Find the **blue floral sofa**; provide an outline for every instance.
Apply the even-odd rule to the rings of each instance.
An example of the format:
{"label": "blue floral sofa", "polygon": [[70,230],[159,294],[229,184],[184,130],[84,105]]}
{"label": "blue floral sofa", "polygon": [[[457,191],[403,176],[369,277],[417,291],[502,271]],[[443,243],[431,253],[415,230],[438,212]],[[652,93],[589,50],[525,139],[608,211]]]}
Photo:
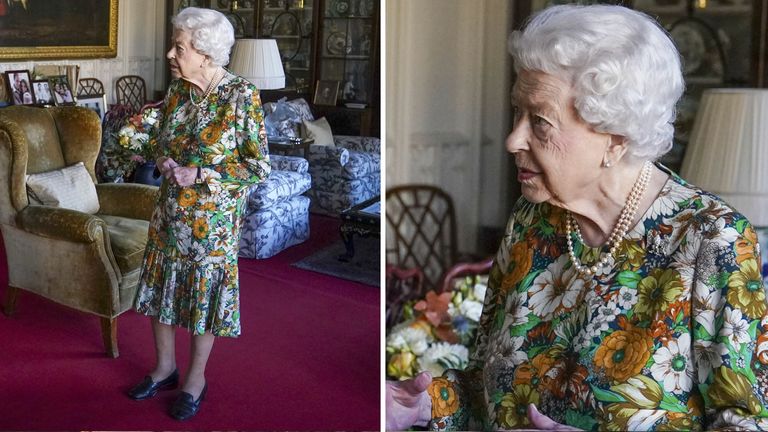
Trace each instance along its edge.
{"label": "blue floral sofa", "polygon": [[[312,181],[312,188],[306,193],[311,199],[310,212],[337,216],[341,211],[380,194],[381,166],[380,168],[381,150],[380,138],[371,137],[348,136],[334,136],[334,146],[311,145],[307,158],[309,165],[309,171]],[[302,98],[286,102],[280,109],[276,103],[263,104],[269,121],[271,113],[279,109],[281,115],[279,121],[272,125],[268,124],[268,132],[279,136],[298,137],[301,133],[301,125],[304,120],[311,122],[315,120],[308,103]],[[270,132],[270,126],[275,127]]]}
{"label": "blue floral sofa", "polygon": [[304,158],[288,156],[270,155],[272,171],[266,182],[254,187],[248,198],[241,234],[239,256],[262,259],[271,257],[289,247],[306,241],[309,237],[309,198],[303,195],[311,186],[311,179],[308,170],[308,162]]}

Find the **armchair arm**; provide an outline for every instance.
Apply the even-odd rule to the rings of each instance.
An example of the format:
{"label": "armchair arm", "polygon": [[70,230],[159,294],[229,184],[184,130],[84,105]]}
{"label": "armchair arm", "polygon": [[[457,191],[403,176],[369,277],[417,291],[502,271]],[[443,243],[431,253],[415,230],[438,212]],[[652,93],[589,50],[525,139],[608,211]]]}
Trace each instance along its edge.
{"label": "armchair arm", "polygon": [[306,159],[299,157],[276,155],[270,155],[270,162],[273,171],[277,170],[284,171],[293,171],[302,174],[307,172],[309,165]]}
{"label": "armchair arm", "polygon": [[320,163],[336,162],[340,167],[346,165],[349,160],[349,153],[346,148],[317,145],[311,145],[308,157],[310,166]]}
{"label": "armchair arm", "polygon": [[103,183],[96,186],[100,207],[99,213],[109,215],[125,217],[144,220],[150,220],[155,207],[159,192],[159,187],[133,183]]}
{"label": "armchair arm", "polygon": [[380,142],[380,138],[363,136],[334,136],[334,142],[337,147],[345,148],[351,151],[354,151],[368,153],[380,153],[381,146]]}
{"label": "armchair arm", "polygon": [[86,243],[92,243],[103,238],[107,231],[105,222],[96,216],[74,210],[47,206],[30,205],[17,214],[17,224],[26,231],[36,235],[75,242]]}

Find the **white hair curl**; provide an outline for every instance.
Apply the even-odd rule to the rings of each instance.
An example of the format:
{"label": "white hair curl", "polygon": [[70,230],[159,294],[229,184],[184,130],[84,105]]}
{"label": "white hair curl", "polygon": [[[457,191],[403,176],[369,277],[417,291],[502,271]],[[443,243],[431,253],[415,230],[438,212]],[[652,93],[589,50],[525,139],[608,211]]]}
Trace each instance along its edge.
{"label": "white hair curl", "polygon": [[233,27],[227,18],[221,13],[212,9],[188,7],[181,10],[172,20],[172,24],[176,29],[190,33],[192,46],[201,53],[209,57],[215,65],[224,66],[229,63],[230,52],[235,40]]}
{"label": "white hair curl", "polygon": [[629,155],[642,160],[656,159],[671,149],[674,130],[675,106],[684,90],[680,56],[668,34],[648,15],[621,6],[601,5],[582,6],[562,5],[548,8],[533,16],[523,30],[514,32],[509,37],[509,50],[513,57],[515,70],[537,70],[556,76],[571,84],[575,92],[575,107],[580,116],[597,131],[623,136],[627,141]]}

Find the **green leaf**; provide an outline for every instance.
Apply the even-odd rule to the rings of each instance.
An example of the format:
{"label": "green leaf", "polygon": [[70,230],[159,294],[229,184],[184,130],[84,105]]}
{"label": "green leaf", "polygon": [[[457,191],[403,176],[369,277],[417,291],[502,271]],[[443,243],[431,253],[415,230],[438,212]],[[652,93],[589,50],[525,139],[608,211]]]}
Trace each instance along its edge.
{"label": "green leaf", "polygon": [[674,403],[671,403],[666,400],[662,400],[659,405],[660,409],[669,411],[674,412],[683,413],[687,413],[688,411],[686,407],[681,405],[676,399]]}
{"label": "green leaf", "polygon": [[730,274],[727,272],[719,272],[717,276],[717,288],[720,289],[724,288],[727,285]]}
{"label": "green leaf", "polygon": [[694,328],[694,340],[711,340],[713,335],[710,335],[702,325],[696,325]]}
{"label": "green leaf", "polygon": [[757,333],[757,326],[758,326],[760,322],[759,320],[755,320],[750,323],[748,330],[748,333],[753,341],[757,339],[756,331]]}
{"label": "green leaf", "polygon": [[498,391],[491,395],[491,397],[492,401],[496,404],[499,404],[501,401],[504,395],[504,393],[500,391]]}
{"label": "green leaf", "polygon": [[740,220],[736,222],[735,227],[738,232],[738,233],[743,234],[744,231],[748,223],[749,222],[745,219],[740,219]]}
{"label": "green leaf", "polygon": [[510,327],[509,331],[510,337],[520,336],[525,337],[528,331],[537,325],[541,321],[540,318],[532,314],[529,314],[529,320],[527,323],[515,326]]}
{"label": "green leaf", "polygon": [[533,281],[543,270],[537,270],[539,271],[532,272],[527,275],[519,284],[517,290],[517,292],[525,292]]}
{"label": "green leaf", "polygon": [[565,419],[565,423],[571,426],[573,426],[586,431],[592,430],[595,425],[597,425],[597,420],[592,417],[594,416],[585,415],[570,409],[566,411]]}
{"label": "green leaf", "polygon": [[[682,309],[681,309],[677,315],[675,319],[675,323],[681,323],[684,317],[684,313]],[[686,329],[687,331],[687,328]]]}
{"label": "green leaf", "polygon": [[626,286],[630,288],[636,289],[641,279],[640,275],[636,272],[627,270],[620,272],[617,276],[617,280],[622,286]]}
{"label": "green leaf", "polygon": [[603,402],[614,402],[618,403],[627,402],[627,400],[617,393],[613,392],[609,390],[604,390],[594,386],[595,385],[590,385],[591,388],[596,399]]}

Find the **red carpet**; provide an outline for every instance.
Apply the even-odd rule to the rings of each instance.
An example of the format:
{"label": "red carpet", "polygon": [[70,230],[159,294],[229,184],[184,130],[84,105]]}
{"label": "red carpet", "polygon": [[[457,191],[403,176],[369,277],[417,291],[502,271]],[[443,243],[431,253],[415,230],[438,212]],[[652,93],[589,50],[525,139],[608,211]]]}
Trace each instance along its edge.
{"label": "red carpet", "polygon": [[[137,402],[124,396],[124,392],[147,373],[154,363],[153,341],[148,319],[130,310],[118,318],[119,359],[104,356],[98,319],[20,290],[16,314],[11,318],[0,314],[0,430],[376,430],[380,428],[380,320],[380,292],[377,288],[291,267],[293,263],[338,239],[338,221],[329,217],[311,216],[311,240],[266,260],[240,259],[240,277],[243,336],[237,339],[220,338],[216,342],[207,368],[208,394],[199,414],[188,422],[178,422],[166,414],[176,392],[161,392],[154,399]],[[188,361],[189,337],[184,329],[177,331],[177,361],[183,375]],[[0,297],[5,304],[7,273],[5,253],[0,245]]]}

